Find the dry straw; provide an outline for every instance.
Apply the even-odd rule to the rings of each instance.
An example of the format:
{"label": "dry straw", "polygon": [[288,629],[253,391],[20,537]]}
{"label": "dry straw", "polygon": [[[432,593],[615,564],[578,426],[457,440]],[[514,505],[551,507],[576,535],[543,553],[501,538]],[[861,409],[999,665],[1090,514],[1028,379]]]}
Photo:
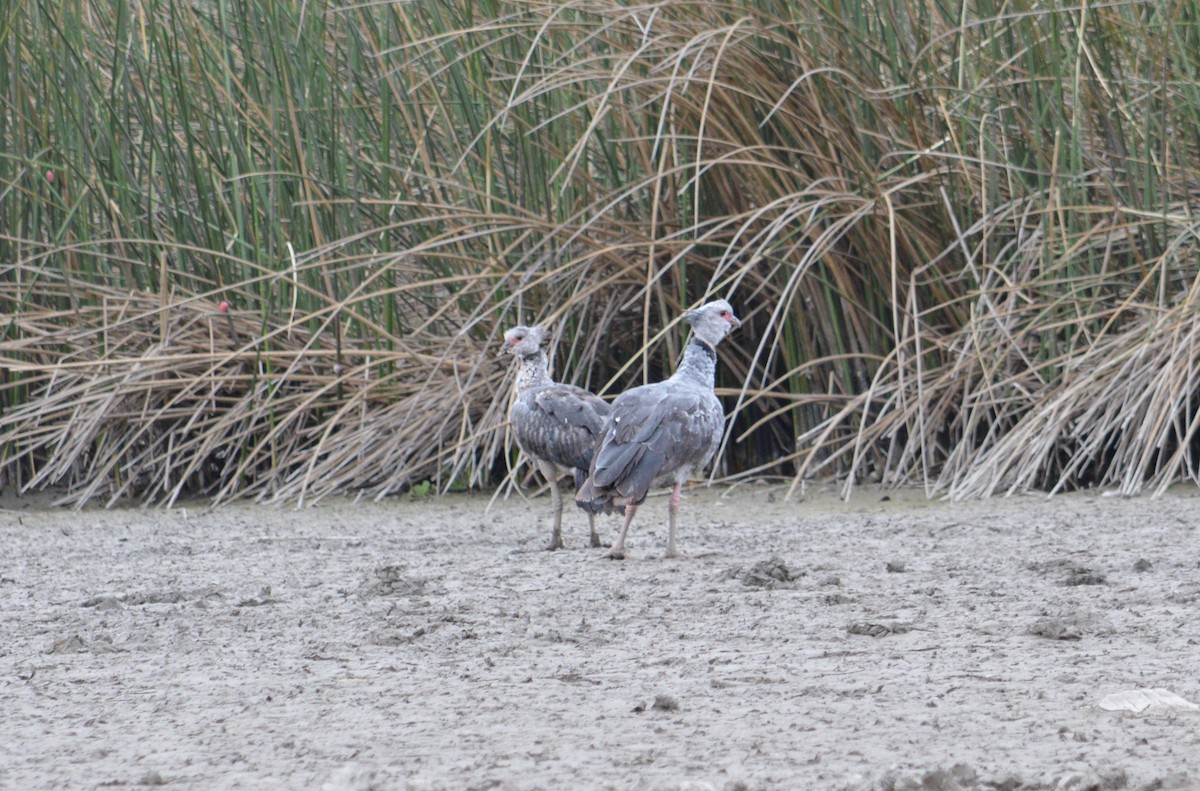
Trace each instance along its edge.
{"label": "dry straw", "polygon": [[1095,484],[1129,494],[1197,476],[1197,256],[1200,6],[1125,2],[1050,8],[918,2],[554,3],[151,3],[31,4],[0,19],[0,189],[0,476],[23,489],[63,487],[63,502],[171,501],[188,494],[310,502],[335,491],[382,496],[427,479],[440,488],[497,485],[517,462],[505,423],[509,371],[496,356],[499,333],[520,320],[553,326],[558,377],[612,393],[667,371],[684,341],[680,312],[713,294],[732,297],[748,328],[722,350],[720,389],[733,415],[717,474],[914,483],[956,497]]}

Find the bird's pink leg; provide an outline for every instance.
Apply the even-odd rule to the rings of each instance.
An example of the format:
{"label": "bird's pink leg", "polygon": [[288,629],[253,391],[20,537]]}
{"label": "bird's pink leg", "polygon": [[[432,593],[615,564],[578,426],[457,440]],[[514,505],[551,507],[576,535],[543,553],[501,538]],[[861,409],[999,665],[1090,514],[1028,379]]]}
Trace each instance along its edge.
{"label": "bird's pink leg", "polygon": [[553,518],[551,542],[544,548],[551,551],[564,548],[564,543],[562,537],[562,521],[563,499],[556,480],[552,475],[547,475],[551,489],[553,506]]}
{"label": "bird's pink leg", "polygon": [[595,523],[595,515],[589,511],[588,516],[588,520],[590,532],[590,546],[594,548],[599,548],[603,545],[597,531]]}
{"label": "bird's pink leg", "polygon": [[639,506],[632,504],[625,505],[625,518],[623,527],[617,540],[604,556],[616,560],[621,560],[625,558],[624,546],[627,532]]}
{"label": "bird's pink leg", "polygon": [[669,517],[669,523],[668,546],[664,557],[669,558],[674,558],[687,557],[686,554],[678,552],[676,546],[676,533],[677,515],[680,505],[680,498],[682,482],[677,482],[672,492],[669,497],[668,509]]}

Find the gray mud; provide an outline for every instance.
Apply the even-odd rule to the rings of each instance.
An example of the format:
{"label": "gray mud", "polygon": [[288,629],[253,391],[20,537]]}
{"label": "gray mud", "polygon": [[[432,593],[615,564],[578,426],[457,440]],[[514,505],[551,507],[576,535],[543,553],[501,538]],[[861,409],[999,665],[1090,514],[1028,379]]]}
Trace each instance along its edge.
{"label": "gray mud", "polygon": [[[651,498],[630,533],[630,559],[616,563],[587,548],[583,514],[567,513],[567,551],[542,552],[549,497],[489,504],[483,495],[365,504],[338,499],[301,511],[250,505],[70,512],[8,497],[0,508],[0,788],[567,789],[1143,789],[1200,788],[1200,714],[1188,711],[1110,712],[1096,705],[1109,692],[1160,687],[1200,703],[1200,580],[1195,489],[1135,501],[1084,494],[947,504],[906,493],[862,491],[846,504],[826,490],[786,504],[780,487],[749,485],[687,492],[679,523],[687,560],[664,560],[665,498]],[[609,541],[620,525],[614,517],[602,522]]]}

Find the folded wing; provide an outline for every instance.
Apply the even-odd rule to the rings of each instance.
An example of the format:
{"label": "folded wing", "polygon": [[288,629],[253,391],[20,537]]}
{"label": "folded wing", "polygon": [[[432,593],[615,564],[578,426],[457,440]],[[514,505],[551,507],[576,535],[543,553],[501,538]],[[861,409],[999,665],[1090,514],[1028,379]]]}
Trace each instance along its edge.
{"label": "folded wing", "polygon": [[571,385],[556,384],[527,394],[528,398],[518,398],[514,405],[511,417],[518,442],[529,455],[566,467],[587,470],[591,462],[593,451],[603,430],[604,421],[610,411],[610,404],[584,390]]}
{"label": "folded wing", "polygon": [[719,403],[713,395],[696,388],[667,387],[665,382],[629,390],[614,402],[609,428],[596,454],[590,481],[597,497],[606,494],[614,505],[640,503],[656,481],[687,476],[693,470],[704,466],[715,452],[723,426],[723,417]]}

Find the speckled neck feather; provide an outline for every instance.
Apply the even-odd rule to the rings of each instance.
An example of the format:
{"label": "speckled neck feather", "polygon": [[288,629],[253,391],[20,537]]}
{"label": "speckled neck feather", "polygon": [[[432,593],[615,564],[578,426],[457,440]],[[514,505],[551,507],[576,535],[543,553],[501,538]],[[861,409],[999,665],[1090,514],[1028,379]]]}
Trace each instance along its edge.
{"label": "speckled neck feather", "polygon": [[536,353],[527,355],[519,355],[521,364],[516,383],[516,388],[519,393],[532,388],[547,386],[554,383],[548,372],[548,357],[544,350],[539,349]]}
{"label": "speckled neck feather", "polygon": [[684,379],[712,387],[715,382],[715,372],[717,360],[717,355],[714,348],[693,335],[686,347],[683,358],[674,376],[678,379]]}

